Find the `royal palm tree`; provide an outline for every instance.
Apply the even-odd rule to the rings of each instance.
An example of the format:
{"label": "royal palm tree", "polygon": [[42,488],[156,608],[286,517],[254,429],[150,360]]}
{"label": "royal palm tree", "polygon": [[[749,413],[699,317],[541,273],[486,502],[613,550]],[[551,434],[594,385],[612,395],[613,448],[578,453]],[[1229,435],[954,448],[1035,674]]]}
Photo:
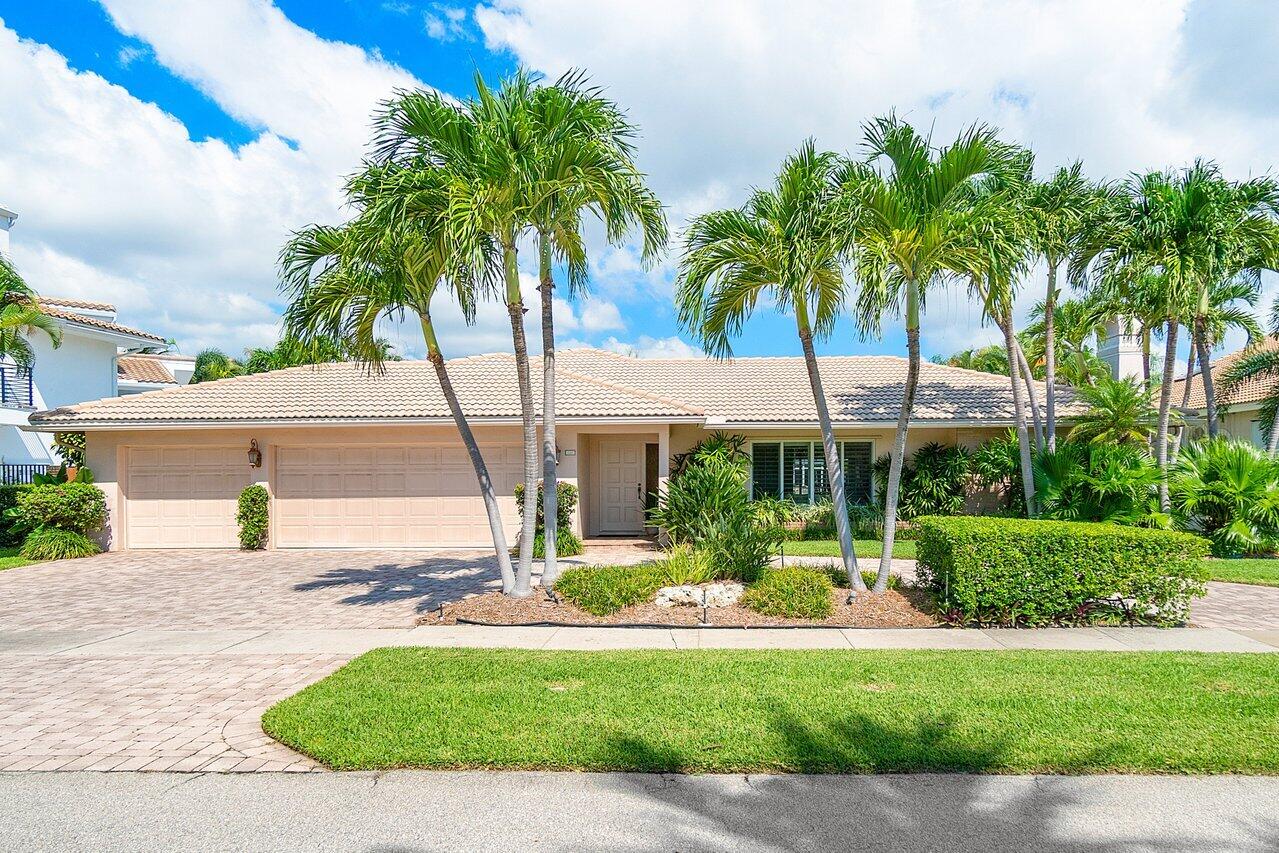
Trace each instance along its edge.
{"label": "royal palm tree", "polygon": [[867,162],[850,165],[842,182],[854,201],[853,230],[855,264],[861,288],[857,308],[861,328],[868,333],[878,331],[886,314],[904,317],[908,360],[901,411],[898,419],[884,499],[885,524],[883,550],[875,590],[882,591],[887,587],[895,535],[903,458],[920,368],[920,326],[927,293],[950,278],[968,279],[982,268],[981,246],[976,236],[979,224],[990,212],[972,201],[971,185],[984,176],[1008,168],[1013,152],[997,141],[994,130],[977,124],[964,131],[948,146],[939,148],[909,125],[892,115],[873,120],[863,128]]}
{"label": "royal palm tree", "polygon": [[1071,278],[1116,295],[1140,286],[1147,303],[1163,317],[1165,352],[1160,386],[1159,423],[1155,438],[1155,457],[1164,476],[1159,489],[1160,508],[1167,513],[1169,506],[1167,483],[1169,422],[1179,326],[1197,314],[1206,288],[1228,276],[1237,274],[1258,258],[1253,240],[1269,210],[1253,210],[1251,191],[1243,194],[1222,179],[1214,164],[1199,161],[1183,170],[1132,175],[1117,195],[1107,215],[1083,238],[1071,263]]}
{"label": "royal palm tree", "polygon": [[707,351],[717,357],[731,357],[731,338],[739,333],[762,297],[769,298],[777,310],[794,316],[821,431],[827,479],[835,509],[834,518],[844,567],[853,593],[865,590],[854,551],[848,515],[842,461],[838,452],[813,343],[830,335],[845,303],[847,291],[844,269],[851,249],[849,197],[839,185],[844,163],[834,154],[816,152],[811,139],[784,161],[771,188],[756,190],[742,208],[715,211],[696,217],[688,227],[679,268],[676,296],[679,321],[698,337]]}
{"label": "royal palm tree", "polygon": [[559,260],[566,269],[571,296],[584,294],[587,282],[586,255],[580,227],[584,214],[594,215],[604,226],[606,241],[620,245],[635,226],[643,233],[641,260],[650,263],[667,243],[667,224],[659,202],[635,164],[632,141],[637,131],[620,109],[597,88],[589,86],[581,72],[570,72],[553,85],[533,89],[531,108],[535,139],[545,151],[532,159],[536,189],[532,194],[536,200],[530,217],[538,243],[543,372],[542,442],[543,516],[546,531],[542,585],[549,588],[558,576],[554,530],[558,522],[556,437],[554,299],[555,290],[554,261]]}
{"label": "royal palm tree", "polygon": [[30,337],[37,332],[48,336],[54,348],[60,347],[62,340],[61,328],[56,321],[42,311],[37,296],[22,278],[13,265],[6,257],[0,254],[0,358],[7,358],[20,368],[31,369],[35,359],[35,354],[30,342]]}
{"label": "royal palm tree", "polygon": [[[518,243],[541,225],[548,230],[548,244],[567,258],[576,239],[563,224],[577,219],[562,212],[569,196],[577,209],[590,205],[591,192],[584,187],[582,175],[600,168],[605,146],[591,136],[599,107],[591,97],[554,97],[540,91],[539,78],[521,69],[494,91],[477,75],[475,97],[459,102],[428,91],[401,92],[383,105],[375,120],[374,158],[380,163],[423,167],[401,169],[384,204],[391,218],[432,218],[436,185],[445,193],[449,235],[466,260],[462,267],[478,273],[488,264],[498,265],[499,288],[510,319],[523,425],[525,495],[535,495],[541,467],[518,263]],[[537,501],[525,500],[514,596],[530,596]],[[580,75],[571,72],[552,87],[571,93],[580,89]],[[481,238],[500,247],[500,262],[480,251]],[[419,201],[423,195],[429,200],[425,208]],[[547,487],[546,495],[553,499],[555,491]]]}
{"label": "royal palm tree", "polygon": [[[375,336],[378,320],[388,316],[415,315],[423,332],[427,355],[475,472],[486,511],[504,592],[511,595],[516,583],[492,479],[450,379],[431,311],[433,301],[441,290],[455,298],[468,322],[474,319],[475,301],[470,272],[456,265],[466,261],[458,258],[446,227],[443,206],[434,230],[425,230],[420,218],[410,225],[379,219],[376,206],[341,227],[313,225],[296,233],[280,254],[282,286],[291,299],[284,318],[288,336],[308,346],[324,340],[341,340],[348,354],[380,371],[387,356],[385,344]],[[353,181],[347,191],[362,203],[378,179]]]}
{"label": "royal palm tree", "polygon": [[1070,166],[1058,169],[1047,181],[1031,183],[1022,202],[1030,247],[1035,258],[1043,260],[1047,268],[1047,289],[1041,312],[1044,338],[1045,426],[1046,440],[1048,450],[1056,450],[1056,301],[1059,294],[1057,278],[1060,268],[1089,227],[1104,201],[1107,190],[1091,184],[1082,174],[1082,164],[1077,161]]}

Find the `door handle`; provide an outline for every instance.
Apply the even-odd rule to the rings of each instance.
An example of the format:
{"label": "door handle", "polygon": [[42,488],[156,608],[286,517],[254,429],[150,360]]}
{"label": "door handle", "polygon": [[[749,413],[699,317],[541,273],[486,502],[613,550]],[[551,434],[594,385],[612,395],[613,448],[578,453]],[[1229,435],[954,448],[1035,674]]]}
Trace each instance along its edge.
{"label": "door handle", "polygon": [[637,483],[637,497],[642,503],[643,499],[643,487],[641,483]]}

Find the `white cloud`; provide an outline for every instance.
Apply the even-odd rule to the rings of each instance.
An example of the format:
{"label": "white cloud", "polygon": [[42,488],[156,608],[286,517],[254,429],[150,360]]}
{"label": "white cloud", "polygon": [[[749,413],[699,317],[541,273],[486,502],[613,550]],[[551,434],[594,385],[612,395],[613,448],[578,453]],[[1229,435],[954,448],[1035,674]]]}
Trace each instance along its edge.
{"label": "white cloud", "polygon": [[126,68],[147,55],[147,51],[142,47],[134,45],[126,45],[119,49],[117,56],[117,61],[120,66]]}
{"label": "white cloud", "polygon": [[466,27],[467,9],[454,7],[439,3],[433,3],[430,11],[424,13],[423,18],[426,31],[429,36],[435,39],[446,42],[453,41],[467,37]]}
{"label": "white cloud", "polygon": [[587,332],[597,332],[610,330],[623,329],[625,325],[617,306],[611,302],[596,298],[585,300],[581,305],[581,328]]}
{"label": "white cloud", "polygon": [[600,348],[638,358],[667,359],[692,358],[704,356],[704,352],[675,336],[656,338],[646,335],[641,335],[632,342],[622,341],[615,337],[610,337],[600,344]]}
{"label": "white cloud", "polygon": [[[784,14],[768,0],[714,0],[693,4],[672,0],[616,5],[606,15],[584,14],[572,0],[495,0],[478,7],[474,16],[490,48],[510,51],[519,61],[552,77],[571,67],[585,68],[640,124],[640,163],[667,204],[676,231],[694,214],[743,201],[751,187],[769,182],[779,161],[809,135],[833,150],[857,152],[862,121],[893,109],[943,141],[974,120],[997,125],[1005,137],[1033,147],[1042,171],[1082,158],[1091,176],[1121,178],[1132,170],[1180,165],[1200,155],[1216,158],[1233,175],[1255,174],[1275,167],[1279,103],[1273,96],[1274,68],[1264,51],[1239,50],[1279,27],[1279,15],[1265,4],[1090,0],[1046,3],[1033,0],[860,4],[832,0],[789,6]],[[593,271],[599,291],[619,300],[645,287],[649,298],[669,298],[669,265],[646,277],[632,247],[598,252]],[[978,314],[963,302],[938,299],[925,321],[926,346],[989,339]],[[1023,314],[1043,290],[1042,271],[1027,286]]]}

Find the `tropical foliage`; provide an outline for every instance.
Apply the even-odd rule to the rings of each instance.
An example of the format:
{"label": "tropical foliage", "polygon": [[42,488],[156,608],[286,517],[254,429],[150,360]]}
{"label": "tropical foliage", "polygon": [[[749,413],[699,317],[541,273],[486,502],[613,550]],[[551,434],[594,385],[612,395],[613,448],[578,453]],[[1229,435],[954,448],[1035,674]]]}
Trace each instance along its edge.
{"label": "tropical foliage", "polygon": [[24,281],[8,258],[0,253],[0,358],[7,358],[20,367],[29,368],[33,365],[35,355],[29,339],[34,334],[38,332],[48,337],[53,347],[61,346],[62,332],[56,321],[43,312],[35,293]]}
{"label": "tropical foliage", "polygon": [[[963,447],[942,445],[936,442],[920,446],[902,469],[900,517],[907,520],[921,515],[958,514],[963,511],[971,475],[971,456]],[[886,489],[892,461],[887,454],[876,459],[873,468],[877,493],[882,495]]]}
{"label": "tropical foliage", "polygon": [[[1074,440],[1104,444],[1135,444],[1148,445],[1159,424],[1159,412],[1152,404],[1149,392],[1133,377],[1118,379],[1102,376],[1092,385],[1077,389],[1077,397],[1088,405],[1088,409],[1076,417],[1069,436]],[[1181,417],[1174,413],[1169,422],[1176,423]]]}
{"label": "tropical foliage", "polygon": [[1055,450],[1044,450],[1035,460],[1036,491],[1042,518],[1066,521],[1109,522],[1126,525],[1161,526],[1157,511],[1156,497],[1160,474],[1144,446],[1117,444],[1064,442]]}
{"label": "tropical foliage", "polygon": [[1279,548],[1279,461],[1248,443],[1217,438],[1185,447],[1171,472],[1170,489],[1173,517],[1179,527],[1205,536],[1211,541],[1213,553],[1218,556],[1265,553]]}

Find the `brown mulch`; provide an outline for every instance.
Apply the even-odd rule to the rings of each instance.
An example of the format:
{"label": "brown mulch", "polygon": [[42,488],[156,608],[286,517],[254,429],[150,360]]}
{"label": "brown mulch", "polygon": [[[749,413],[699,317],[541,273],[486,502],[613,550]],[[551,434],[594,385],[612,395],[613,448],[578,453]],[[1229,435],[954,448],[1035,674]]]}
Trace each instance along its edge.
{"label": "brown mulch", "polygon": [[[442,620],[436,610],[418,620],[421,625],[454,625],[460,619],[506,625],[552,622],[586,626],[603,626],[625,624],[651,624],[676,627],[695,627],[701,624],[702,609],[688,606],[659,607],[650,602],[625,608],[607,616],[595,616],[566,601],[554,602],[539,590],[527,599],[513,599],[496,592],[467,598],[444,607]],[[710,625],[745,627],[814,626],[828,627],[905,628],[931,627],[938,624],[925,591],[905,587],[882,595],[862,594],[850,605],[845,603],[848,589],[837,589],[832,592],[833,614],[825,620],[815,621],[766,616],[739,604],[721,608],[708,608],[706,614]]]}

